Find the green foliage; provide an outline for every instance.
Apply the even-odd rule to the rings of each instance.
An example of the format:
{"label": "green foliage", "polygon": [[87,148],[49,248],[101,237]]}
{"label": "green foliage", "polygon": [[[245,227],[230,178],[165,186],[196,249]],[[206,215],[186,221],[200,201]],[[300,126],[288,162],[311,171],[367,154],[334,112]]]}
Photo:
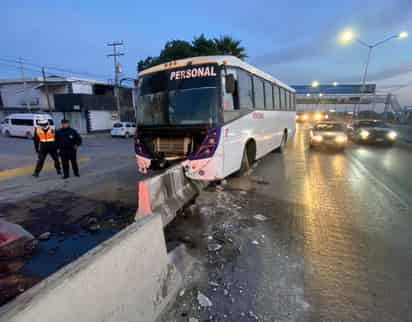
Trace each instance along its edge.
{"label": "green foliage", "polygon": [[167,42],[157,58],[149,56],[144,59],[139,61],[137,65],[139,71],[143,70],[152,66],[174,60],[197,56],[222,55],[232,55],[242,59],[246,58],[245,47],[240,46],[241,40],[236,40],[229,36],[223,36],[214,39],[208,38],[203,34],[194,38],[192,42],[181,40],[173,40]]}

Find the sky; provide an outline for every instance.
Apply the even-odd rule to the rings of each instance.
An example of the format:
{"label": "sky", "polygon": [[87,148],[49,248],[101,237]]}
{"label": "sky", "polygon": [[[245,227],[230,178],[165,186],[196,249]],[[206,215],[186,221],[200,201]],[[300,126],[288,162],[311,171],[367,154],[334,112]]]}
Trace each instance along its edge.
{"label": "sky", "polygon": [[395,39],[373,50],[368,81],[378,83],[378,90],[386,91],[390,90],[399,96],[402,105],[412,105],[412,0],[331,0],[245,1],[241,0],[175,1],[144,1],[68,0],[64,1],[48,0],[1,0],[0,23],[2,32],[0,46],[0,78],[20,77],[20,71],[13,61],[21,57],[25,63],[25,74],[29,76],[39,76],[39,66],[46,66],[46,73],[60,74],[47,68],[51,66],[80,73],[78,77],[113,79],[113,62],[107,55],[111,50],[106,43],[116,40],[124,40],[122,51],[125,55],[120,59],[125,77],[136,78],[136,62],[149,55],[157,56],[167,40],[180,39],[191,40],[202,33],[209,37],[229,35],[241,41],[247,52],[247,61],[288,84],[305,84],[315,80],[321,83],[360,82],[368,50],[355,42],[344,45],[338,42],[338,34],[346,28],[351,27],[364,42],[373,43],[404,30],[410,32],[411,37],[405,40]]}

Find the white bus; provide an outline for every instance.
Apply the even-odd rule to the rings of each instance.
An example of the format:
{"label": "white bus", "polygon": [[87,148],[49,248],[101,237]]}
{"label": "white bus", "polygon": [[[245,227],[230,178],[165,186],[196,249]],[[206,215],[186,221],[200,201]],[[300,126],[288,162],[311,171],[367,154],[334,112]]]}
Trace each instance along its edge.
{"label": "white bus", "polygon": [[54,127],[54,123],[51,115],[43,113],[17,113],[8,115],[2,122],[1,127],[1,133],[7,137],[11,136],[20,137],[25,137],[29,139],[33,138],[35,125],[37,127],[37,120],[48,120],[50,125]]}
{"label": "white bus", "polygon": [[151,67],[139,73],[137,85],[137,113],[138,127],[135,138],[135,150],[139,172],[146,173],[148,169],[164,165],[171,160],[184,160],[186,175],[192,179],[210,181],[222,179],[235,172],[246,172],[253,162],[274,150],[282,151],[286,142],[295,134],[295,90],[265,73],[233,56],[205,56],[179,60]]}

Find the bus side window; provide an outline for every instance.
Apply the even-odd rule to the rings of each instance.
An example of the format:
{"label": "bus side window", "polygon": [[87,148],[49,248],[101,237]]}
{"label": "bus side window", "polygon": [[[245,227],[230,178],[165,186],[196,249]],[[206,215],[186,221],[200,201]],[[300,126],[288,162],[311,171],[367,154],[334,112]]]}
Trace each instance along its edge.
{"label": "bus side window", "polygon": [[237,90],[237,94],[239,98],[239,108],[242,109],[253,109],[254,104],[253,93],[253,89],[252,76],[250,75],[246,72],[240,69],[238,71]]}
{"label": "bus side window", "polygon": [[280,110],[281,108],[280,109],[280,104],[279,87],[275,85],[273,87],[274,104],[274,109],[276,110]]}
{"label": "bus side window", "polygon": [[239,99],[238,82],[236,79],[235,84],[235,91],[233,93],[233,106],[234,110],[238,110],[240,108]]}

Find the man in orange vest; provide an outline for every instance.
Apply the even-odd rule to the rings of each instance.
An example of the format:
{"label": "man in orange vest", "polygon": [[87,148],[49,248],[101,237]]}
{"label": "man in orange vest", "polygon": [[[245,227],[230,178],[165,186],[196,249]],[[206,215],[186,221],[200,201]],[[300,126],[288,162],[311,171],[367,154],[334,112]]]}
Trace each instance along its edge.
{"label": "man in orange vest", "polygon": [[35,129],[33,140],[35,149],[38,154],[38,159],[33,175],[34,177],[38,177],[40,172],[43,168],[44,162],[48,154],[52,157],[56,170],[59,175],[61,174],[61,170],[60,163],[57,151],[57,148],[55,140],[55,131],[49,124],[48,120],[38,120],[37,123],[38,126]]}

